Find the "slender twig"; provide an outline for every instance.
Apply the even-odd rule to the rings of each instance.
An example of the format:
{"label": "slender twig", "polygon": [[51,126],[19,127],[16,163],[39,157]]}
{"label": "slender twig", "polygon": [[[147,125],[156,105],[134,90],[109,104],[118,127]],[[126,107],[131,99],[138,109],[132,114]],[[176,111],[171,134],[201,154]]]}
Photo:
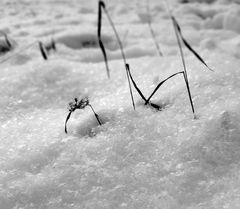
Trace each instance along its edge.
{"label": "slender twig", "polygon": [[49,53],[51,50],[56,51],[57,51],[56,44],[56,43],[53,36],[52,35],[50,43],[46,45],[45,46],[46,51]]}
{"label": "slender twig", "polygon": [[15,56],[20,54],[24,51],[30,48],[35,44],[36,44],[36,41],[34,41],[34,42],[28,45],[21,49],[17,52],[13,54],[10,56],[6,57],[6,58],[1,60],[0,63],[3,63],[8,60],[14,57]]}
{"label": "slender twig", "polygon": [[105,6],[104,2],[100,1],[99,0],[98,7],[98,28],[97,32],[99,45],[102,51],[104,57],[105,67],[106,65],[106,70],[108,78],[110,78],[110,69],[109,69],[107,56],[104,45],[101,39],[101,34],[102,18],[102,8],[105,8]]}
{"label": "slender twig", "polygon": [[211,71],[213,71],[205,62],[201,56],[196,52],[186,40],[183,36],[180,26],[177,21],[175,17],[172,15],[171,14],[171,18],[173,22],[173,25],[174,23],[176,30],[177,28],[178,33],[180,36],[180,37],[184,44],[187,48],[188,50],[192,52],[199,61],[206,66],[206,68],[210,70]]}
{"label": "slender twig", "polygon": [[191,93],[188,80],[186,66],[183,52],[181,43],[178,32],[177,27],[174,20],[173,16],[171,14],[171,16],[173,23],[175,33],[177,40],[177,41],[179,48],[182,62],[184,70],[184,78],[187,89],[190,102],[193,114],[195,115],[195,111],[194,106],[192,99]]}
{"label": "slender twig", "polygon": [[88,107],[89,105],[94,114],[100,126],[101,124],[102,126],[102,124],[98,115],[98,113],[97,115],[92,106],[92,105],[88,104]]}
{"label": "slender twig", "polygon": [[184,72],[182,71],[180,72],[175,73],[164,80],[159,83],[152,93],[145,102],[145,104],[148,104],[150,100],[157,91],[166,81],[175,76],[179,74],[184,74]]}
{"label": "slender twig", "polygon": [[[113,30],[115,35],[120,48],[121,53],[123,60],[126,71],[126,74],[128,82],[130,94],[132,102],[133,108],[135,111],[135,104],[133,95],[130,81],[128,73],[127,66],[126,58],[123,48],[123,46],[117,31],[111,18],[108,12],[108,10],[107,10],[103,1],[99,1],[99,6],[100,4],[103,9]],[[100,31],[101,30],[98,30],[98,34]],[[101,28],[101,25],[98,27]]]}
{"label": "slender twig", "polygon": [[143,95],[141,91],[138,87],[133,78],[130,71],[130,67],[129,64],[126,64],[126,68],[131,80],[133,84],[133,85],[143,100],[146,101],[146,99],[144,95]]}
{"label": "slender twig", "polygon": [[72,113],[77,109],[83,109],[87,106],[89,106],[93,112],[100,126],[101,125],[102,125],[101,121],[98,115],[94,110],[92,106],[89,102],[89,100],[86,96],[84,99],[83,97],[80,101],[76,98],[75,97],[74,102],[70,102],[68,108],[69,112],[66,118],[65,123],[65,132],[67,135],[67,123],[70,118]]}
{"label": "slender twig", "polygon": [[137,85],[133,78],[131,74],[129,65],[127,63],[127,69],[130,77],[133,84],[133,85],[143,100],[144,100],[145,104],[145,105],[149,105],[154,108],[158,110],[160,110],[163,108],[159,105],[155,104],[151,102],[150,101],[151,98],[154,94],[160,87],[161,85],[169,79],[173,77],[178,74],[182,73],[184,72],[179,72],[174,74],[170,76],[166,79],[161,82],[160,83],[155,89],[153,93],[152,93],[148,99],[145,98],[145,97]]}
{"label": "slender twig", "polygon": [[6,33],[4,33],[5,40],[7,44],[7,45],[9,48],[10,50],[12,47],[12,45]]}
{"label": "slender twig", "polygon": [[67,123],[70,118],[73,111],[70,111],[67,116],[66,120],[65,121],[65,132],[67,135]]}
{"label": "slender twig", "polygon": [[157,41],[156,36],[151,23],[151,16],[150,11],[149,0],[147,0],[147,14],[148,18],[147,18],[148,20],[147,21],[150,31],[151,34],[155,44],[157,50],[160,57],[164,55],[162,53],[160,47]]}
{"label": "slender twig", "polygon": [[39,47],[42,57],[43,55],[44,60],[47,60],[48,58],[46,51],[46,49],[42,42],[40,40],[39,43]]}

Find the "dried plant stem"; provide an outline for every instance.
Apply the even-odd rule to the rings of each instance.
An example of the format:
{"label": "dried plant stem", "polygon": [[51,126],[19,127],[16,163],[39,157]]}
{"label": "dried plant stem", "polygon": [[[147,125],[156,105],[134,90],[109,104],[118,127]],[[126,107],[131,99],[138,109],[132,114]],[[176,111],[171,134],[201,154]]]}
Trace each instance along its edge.
{"label": "dried plant stem", "polygon": [[156,39],[156,36],[152,27],[150,20],[149,19],[148,25],[153,39],[159,55],[161,58],[163,55],[160,49],[160,47]]}
{"label": "dried plant stem", "polygon": [[130,78],[133,84],[133,85],[143,100],[146,101],[146,99],[144,95],[143,95],[141,91],[136,84],[132,76],[130,71],[130,67],[129,64],[126,64],[126,68]]}
{"label": "dried plant stem", "polygon": [[205,62],[201,56],[197,53],[185,39],[183,36],[180,26],[177,21],[173,15],[171,15],[171,18],[175,27],[176,31],[177,29],[178,34],[186,47],[187,47],[188,50],[193,53],[196,58],[206,66],[208,70],[213,71]]}
{"label": "dried plant stem", "polygon": [[162,108],[158,105],[150,102],[146,103],[147,100],[141,91],[138,87],[131,74],[129,64],[127,64],[126,67],[127,70],[130,78],[133,84],[133,85],[143,100],[145,101],[145,105],[149,105],[158,110],[159,110]]}
{"label": "dried plant stem", "polygon": [[181,43],[180,38],[178,33],[176,24],[175,23],[174,18],[175,17],[171,16],[173,23],[175,33],[177,40],[177,41],[179,48],[182,62],[184,70],[184,78],[187,89],[190,102],[193,114],[195,115],[195,111],[192,99],[190,88],[188,80],[186,66],[183,52]]}
{"label": "dried plant stem", "polygon": [[135,104],[132,91],[131,85],[128,72],[127,67],[126,57],[123,49],[123,46],[117,31],[111,18],[106,8],[104,3],[102,2],[104,6],[103,8],[105,13],[112,28],[116,37],[117,41],[119,45],[120,49],[124,64],[126,70],[126,74],[128,82],[130,94],[132,102],[133,108],[135,111]]}
{"label": "dried plant stem", "polygon": [[96,118],[100,126],[101,125],[102,125],[101,121],[98,115],[94,110],[90,103],[89,104],[89,99],[86,97],[85,97],[80,100],[77,99],[79,98],[75,98],[74,101],[69,103],[69,107],[68,108],[69,112],[65,121],[65,132],[67,135],[67,123],[70,118],[72,113],[76,110],[79,109],[83,109],[87,106],[89,106],[94,114],[94,115]]}
{"label": "dried plant stem", "polygon": [[160,57],[164,55],[162,53],[160,47],[157,41],[155,33],[152,27],[151,21],[151,17],[149,4],[149,0],[147,2],[147,9],[148,19],[147,23],[148,21],[148,27],[149,25],[150,32],[154,41],[156,48]]}
{"label": "dried plant stem", "polygon": [[175,76],[179,74],[183,74],[184,76],[184,71],[179,72],[175,73],[159,83],[152,93],[145,102],[145,105],[149,103],[149,102],[152,97],[157,91],[166,81]]}
{"label": "dried plant stem", "polygon": [[103,8],[106,15],[112,28],[117,39],[117,41],[119,45],[121,51],[122,57],[124,61],[125,66],[127,64],[126,62],[126,58],[123,48],[123,46],[117,31],[111,18],[106,8],[105,7]]}
{"label": "dried plant stem", "polygon": [[12,45],[8,38],[7,34],[5,32],[4,34],[5,40],[10,50],[12,47]]}
{"label": "dried plant stem", "polygon": [[105,8],[105,6],[104,2],[100,1],[99,0],[98,7],[98,28],[97,32],[99,45],[102,51],[104,57],[105,67],[106,65],[106,70],[108,78],[110,78],[110,71],[108,63],[108,61],[106,53],[105,48],[101,39],[101,34],[102,18],[102,8]]}
{"label": "dried plant stem", "polygon": [[41,41],[39,41],[39,46],[41,54],[46,61],[48,59],[45,49],[45,47]]}
{"label": "dried plant stem", "polygon": [[34,41],[34,42],[28,45],[21,49],[17,52],[13,54],[10,56],[6,57],[6,58],[1,60],[0,63],[3,63],[8,60],[14,57],[15,56],[20,54],[24,51],[30,48],[35,44],[36,44],[36,41]]}
{"label": "dried plant stem", "polygon": [[94,110],[91,104],[88,104],[88,107],[89,105],[94,114],[99,124],[99,125],[103,125],[102,124],[98,115]]}
{"label": "dried plant stem", "polygon": [[72,112],[68,112],[70,113],[68,114],[66,119],[65,122],[65,132],[67,135],[67,123],[71,116]]}

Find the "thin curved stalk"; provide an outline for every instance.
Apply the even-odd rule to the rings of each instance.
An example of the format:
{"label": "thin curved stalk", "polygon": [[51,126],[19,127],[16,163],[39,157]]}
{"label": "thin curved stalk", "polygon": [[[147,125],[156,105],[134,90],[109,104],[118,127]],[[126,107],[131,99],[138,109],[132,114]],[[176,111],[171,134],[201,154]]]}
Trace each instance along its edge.
{"label": "thin curved stalk", "polygon": [[177,21],[175,17],[173,16],[171,16],[173,23],[175,26],[175,27],[177,30],[184,44],[187,48],[188,50],[189,48],[189,52],[190,50],[201,63],[202,61],[202,65],[203,63],[207,68],[208,69],[211,71],[213,71],[205,62],[201,56],[193,49],[183,36],[182,33],[180,26]]}
{"label": "thin curved stalk", "polygon": [[102,124],[98,115],[94,110],[91,104],[88,104],[88,107],[89,105],[94,114],[99,124],[99,125],[103,125]]}
{"label": "thin curved stalk", "polygon": [[[129,65],[128,64],[126,65],[128,73],[133,84],[133,85],[143,100],[146,102],[147,100],[141,91],[138,87],[131,74]],[[162,108],[158,105],[150,102],[146,103],[148,104],[154,108],[158,110]]]}
{"label": "thin curved stalk", "polygon": [[100,1],[99,0],[98,9],[98,27],[97,32],[99,45],[103,54],[105,64],[106,68],[106,70],[108,78],[110,78],[110,70],[108,64],[107,54],[106,53],[105,48],[101,39],[101,34],[102,18],[102,8],[105,8],[105,6],[104,2]]}
{"label": "thin curved stalk", "polygon": [[[126,58],[123,48],[123,46],[117,31],[111,18],[105,6],[104,2],[100,1],[99,0],[99,5],[101,5],[105,13],[112,28],[116,37],[117,41],[119,45],[120,49],[124,64],[126,70],[126,74],[128,82],[130,94],[133,106],[134,111],[135,110],[135,106],[132,90],[130,81],[128,73],[127,66]],[[98,30],[98,34],[100,31],[101,30]],[[101,25],[98,27],[101,28]]]}
{"label": "thin curved stalk", "polygon": [[4,59],[0,60],[0,63],[3,63],[8,60],[14,57],[15,56],[20,54],[24,51],[32,47],[36,42],[35,40],[34,42],[26,46],[24,46],[26,47],[19,50],[19,51],[15,53],[10,56],[9,56]]}
{"label": "thin curved stalk", "polygon": [[42,42],[40,40],[39,42],[39,46],[41,54],[46,61],[48,58],[44,48],[45,48]]}
{"label": "thin curved stalk", "polygon": [[67,135],[67,123],[71,116],[72,112],[70,111],[65,121],[65,132]]}
{"label": "thin curved stalk", "polygon": [[145,105],[149,103],[149,102],[152,97],[157,91],[166,81],[175,76],[182,73],[183,74],[185,73],[182,71],[180,72],[175,73],[164,80],[159,83],[152,93],[145,102]]}
{"label": "thin curved stalk", "polygon": [[183,52],[181,42],[179,36],[177,27],[179,26],[177,24],[176,26],[174,19],[176,19],[172,16],[171,15],[172,20],[175,33],[177,40],[177,41],[179,48],[182,62],[184,70],[184,78],[187,89],[190,102],[193,114],[195,114],[194,104],[193,104],[190,88],[188,80],[186,66]]}
{"label": "thin curved stalk", "polygon": [[4,33],[5,40],[10,50],[12,47],[12,45],[9,39],[8,38],[8,37],[6,33]]}
{"label": "thin curved stalk", "polygon": [[151,17],[149,5],[149,0],[147,2],[147,11],[148,19],[147,23],[148,21],[148,27],[149,25],[150,32],[154,41],[156,48],[160,57],[163,56],[163,53],[162,53],[159,45],[157,41],[155,33],[152,27],[151,21]]}

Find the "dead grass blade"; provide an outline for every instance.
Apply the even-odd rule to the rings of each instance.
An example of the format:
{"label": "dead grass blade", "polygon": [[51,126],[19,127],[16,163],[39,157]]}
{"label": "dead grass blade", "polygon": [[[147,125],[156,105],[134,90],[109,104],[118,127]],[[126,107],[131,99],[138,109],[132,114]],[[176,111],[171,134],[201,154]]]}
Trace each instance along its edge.
{"label": "dead grass blade", "polygon": [[68,112],[70,113],[68,114],[65,122],[65,132],[67,135],[67,123],[71,116],[72,112]]}
{"label": "dead grass blade", "polygon": [[171,18],[172,16],[173,25],[179,48],[182,62],[184,70],[184,78],[187,89],[190,102],[193,114],[194,114],[194,118],[195,116],[195,112],[194,105],[192,99],[190,88],[188,80],[186,66],[183,52],[181,43],[179,35],[179,29],[181,28],[177,28],[180,26],[178,25],[176,25],[174,21],[175,18],[172,15]]}
{"label": "dead grass blade", "polygon": [[99,124],[99,125],[103,125],[102,124],[98,115],[94,110],[92,106],[93,105],[88,104],[89,108],[90,107],[94,114],[96,119],[97,119],[97,120]]}
{"label": "dead grass blade", "polygon": [[147,9],[148,21],[147,21],[150,31],[151,35],[153,39],[157,50],[160,57],[163,56],[163,53],[162,53],[159,45],[157,41],[155,33],[152,27],[151,20],[150,8],[149,4],[149,0],[147,2]]}
{"label": "dead grass blade", "polygon": [[101,121],[98,115],[94,110],[87,97],[85,97],[80,100],[79,101],[76,97],[74,100],[74,102],[70,102],[68,108],[69,112],[65,121],[65,132],[67,135],[67,123],[70,118],[72,113],[76,110],[79,109],[83,109],[87,106],[89,106],[94,114],[94,115],[97,120],[100,126],[101,125],[102,125]]}
{"label": "dead grass blade", "polygon": [[179,74],[184,74],[184,71],[180,71],[182,72],[178,72],[173,74],[164,80],[159,83],[152,93],[145,102],[145,104],[148,104],[150,100],[157,91],[166,81],[175,76]]}
{"label": "dead grass blade", "polygon": [[97,31],[99,45],[103,54],[104,58],[105,66],[106,66],[106,70],[108,78],[110,78],[110,69],[109,69],[107,56],[104,45],[101,39],[101,34],[102,18],[102,8],[105,8],[105,5],[103,1],[99,1],[98,6],[98,33]]}
{"label": "dead grass blade", "polygon": [[45,48],[42,42],[40,40],[39,42],[39,46],[42,57],[43,55],[44,60],[47,60],[48,59],[47,55],[45,51]]}
{"label": "dead grass blade", "polygon": [[171,16],[173,23],[178,31],[181,38],[184,44],[197,58],[200,62],[204,64],[207,68],[208,69],[211,71],[213,71],[205,62],[201,56],[193,49],[183,36],[182,33],[180,26],[177,21],[175,17],[173,16]]}
{"label": "dead grass blade", "polygon": [[52,50],[55,51],[57,51],[56,44],[56,43],[53,37],[52,36],[51,41],[49,44],[45,45],[45,48],[48,53]]}
{"label": "dead grass blade", "polygon": [[145,105],[149,105],[158,110],[159,110],[162,108],[158,105],[150,102],[146,103],[147,100],[137,85],[132,76],[130,70],[129,64],[126,64],[126,68],[130,78],[133,84],[133,85],[143,100],[144,100],[145,104]]}
{"label": "dead grass blade", "polygon": [[[108,10],[107,10],[103,1],[99,1],[99,6],[100,4],[103,9],[112,28],[116,37],[117,41],[119,45],[120,49],[124,64],[126,70],[126,74],[128,82],[130,94],[132,102],[133,108],[135,111],[135,104],[132,91],[131,85],[128,73],[127,66],[126,58],[123,48],[123,46],[117,31],[111,18],[108,12]],[[98,29],[98,33],[100,32]],[[100,27],[101,29],[101,24]]]}
{"label": "dead grass blade", "polygon": [[17,52],[13,54],[10,55],[10,56],[3,58],[5,59],[0,60],[0,63],[3,63],[9,60],[15,56],[18,55],[22,54],[22,52],[30,48],[37,43],[36,42],[35,40],[34,42],[28,45],[23,48],[22,48]]}
{"label": "dead grass blade", "polygon": [[10,50],[12,47],[12,45],[6,33],[3,33],[5,38],[5,40],[7,44],[7,45],[9,48]]}
{"label": "dead grass blade", "polygon": [[131,80],[133,84],[133,85],[143,100],[146,101],[146,99],[142,92],[141,91],[138,87],[131,74],[129,64],[126,64],[126,68]]}

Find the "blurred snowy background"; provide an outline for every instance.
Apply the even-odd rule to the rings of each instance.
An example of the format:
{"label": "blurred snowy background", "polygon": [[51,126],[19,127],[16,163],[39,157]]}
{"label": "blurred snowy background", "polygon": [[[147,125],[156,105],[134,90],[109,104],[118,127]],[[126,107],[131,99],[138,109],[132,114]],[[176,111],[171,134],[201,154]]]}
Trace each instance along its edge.
{"label": "blurred snowy background", "polygon": [[[184,36],[215,72],[208,71],[185,47],[184,50],[193,100],[198,118],[194,121],[184,81],[181,76],[177,76],[162,86],[152,101],[165,107],[161,112],[145,106],[134,89],[134,97],[137,104],[135,112],[132,108],[126,75],[118,44],[105,14],[103,14],[102,38],[108,54],[111,78],[107,78],[102,54],[97,42],[97,16],[98,2],[87,0],[2,0],[0,4],[1,32],[6,33],[13,45],[13,50],[0,56],[0,126],[0,209],[167,209],[240,209],[240,110],[240,0],[169,0],[168,5],[181,26]],[[123,44],[133,77],[147,98],[159,82],[174,73],[182,70],[182,64],[173,28],[166,7],[166,2],[161,0],[148,0],[152,25],[163,54],[159,57],[147,24],[147,1],[106,0],[105,4],[112,18]],[[104,124],[99,126],[90,109],[76,110],[68,123],[68,136],[64,132],[64,123],[68,113],[67,105],[75,97],[81,98],[87,95]],[[52,37],[56,41],[57,51],[51,53],[47,61],[43,60],[37,42],[49,43]],[[0,41],[4,45],[4,36]]]}

